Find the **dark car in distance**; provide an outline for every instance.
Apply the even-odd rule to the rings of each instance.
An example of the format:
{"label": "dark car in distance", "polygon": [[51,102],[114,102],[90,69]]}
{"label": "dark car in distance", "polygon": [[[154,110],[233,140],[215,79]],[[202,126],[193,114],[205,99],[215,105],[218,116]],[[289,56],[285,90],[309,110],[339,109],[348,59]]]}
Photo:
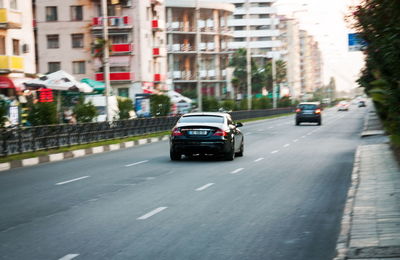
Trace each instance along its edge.
{"label": "dark car in distance", "polygon": [[237,128],[242,126],[241,122],[234,123],[229,113],[197,112],[185,114],[181,117],[171,131],[170,140],[170,160],[180,160],[182,155],[189,156],[197,154],[203,154],[222,155],[225,160],[233,160],[235,156],[243,156],[244,146],[244,140],[242,132]]}
{"label": "dark car in distance", "polygon": [[295,121],[296,125],[300,125],[303,122],[313,122],[319,124],[317,125],[321,125],[322,121],[321,113],[322,111],[322,107],[321,107],[319,102],[302,102],[297,106],[296,110],[296,114]]}

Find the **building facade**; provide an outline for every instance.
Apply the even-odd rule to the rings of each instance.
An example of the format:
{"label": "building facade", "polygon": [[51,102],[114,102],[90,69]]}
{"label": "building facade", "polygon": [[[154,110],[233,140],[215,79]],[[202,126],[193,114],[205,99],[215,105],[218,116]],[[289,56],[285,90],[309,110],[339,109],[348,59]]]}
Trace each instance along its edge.
{"label": "building facade", "polygon": [[[233,49],[245,48],[250,47],[252,57],[267,58],[273,58],[271,57],[279,58],[279,53],[275,50],[280,47],[281,43],[278,38],[279,34],[278,23],[279,25],[279,19],[277,16],[277,10],[273,5],[276,0],[224,0],[235,5],[235,10],[231,20],[228,23],[234,31],[234,37],[233,42],[229,45]],[[249,43],[246,42],[248,37]],[[248,25],[249,30],[246,29]]]}
{"label": "building facade", "polygon": [[[110,79],[112,90],[116,95],[134,98],[136,93],[142,93],[144,89],[151,91],[166,89],[166,83],[165,22],[165,9],[161,0],[113,0],[107,7],[107,18],[110,56],[109,60],[110,68]],[[44,73],[56,71],[61,69],[71,74],[78,79],[88,78],[100,81],[104,81],[103,68],[102,49],[104,45],[103,34],[103,16],[100,0],[36,0],[36,17],[37,31],[39,72]]]}
{"label": "building facade", "polygon": [[[229,43],[232,39],[233,35],[228,26],[228,21],[234,10],[234,6],[230,4],[207,1],[198,1],[196,6],[196,1],[190,0],[166,0],[167,47],[168,59],[168,75],[172,89],[188,96],[195,96],[198,85],[202,92],[202,95],[220,98],[227,95],[226,69],[229,62]],[[198,16],[198,20],[196,16],[196,7],[198,7]]]}
{"label": "building facade", "polygon": [[35,56],[35,51],[32,10],[32,0],[0,0],[0,94],[7,96],[17,96],[16,92],[22,88],[22,83],[25,77],[32,75],[36,73]]}

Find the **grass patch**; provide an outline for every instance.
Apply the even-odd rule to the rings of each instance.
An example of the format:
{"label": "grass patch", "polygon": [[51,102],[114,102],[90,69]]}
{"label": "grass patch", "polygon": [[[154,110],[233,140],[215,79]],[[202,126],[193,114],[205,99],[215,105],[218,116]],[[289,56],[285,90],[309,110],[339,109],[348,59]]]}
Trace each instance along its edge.
{"label": "grass patch", "polygon": [[[21,160],[35,157],[44,156],[52,154],[65,152],[82,149],[85,149],[99,146],[115,144],[149,138],[159,137],[169,135],[170,131],[165,131],[149,134],[143,135],[118,139],[109,140],[86,144],[75,145],[68,147],[64,147],[56,149],[43,150],[34,152],[30,152],[19,154],[11,155],[4,157],[0,157],[0,163],[10,162],[16,160]],[[268,116],[242,120],[237,120],[244,123],[249,122],[261,120],[270,119],[286,116],[294,114],[295,113],[287,113],[283,114]]]}

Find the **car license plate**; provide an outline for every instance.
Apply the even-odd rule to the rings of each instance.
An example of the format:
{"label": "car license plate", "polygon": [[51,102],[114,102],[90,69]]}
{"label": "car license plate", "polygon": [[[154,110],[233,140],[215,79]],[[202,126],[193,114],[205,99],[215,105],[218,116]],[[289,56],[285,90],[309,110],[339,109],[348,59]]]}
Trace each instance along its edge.
{"label": "car license plate", "polygon": [[207,131],[205,130],[192,130],[188,131],[189,135],[207,135]]}

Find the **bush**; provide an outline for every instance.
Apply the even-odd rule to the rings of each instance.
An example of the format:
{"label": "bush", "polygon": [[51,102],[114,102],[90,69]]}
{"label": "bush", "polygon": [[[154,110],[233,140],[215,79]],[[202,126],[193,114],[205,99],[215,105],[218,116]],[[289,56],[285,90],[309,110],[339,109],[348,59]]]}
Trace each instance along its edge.
{"label": "bush", "polygon": [[259,98],[253,99],[252,108],[255,109],[268,109],[272,108],[272,101],[267,97],[263,97]]}
{"label": "bush", "polygon": [[204,97],[202,100],[202,110],[205,111],[211,112],[216,111],[218,111],[220,107],[219,104],[218,100],[214,97]]}
{"label": "bush", "polygon": [[30,108],[27,119],[31,125],[36,126],[43,125],[56,124],[58,123],[57,114],[57,107],[55,102],[39,102],[37,103],[32,105]]}
{"label": "bush", "polygon": [[151,95],[150,98],[150,111],[153,116],[166,116],[170,113],[171,109],[171,102],[169,97],[165,95]]}
{"label": "bush", "polygon": [[5,122],[6,122],[7,118],[6,117],[8,110],[8,106],[5,100],[4,100],[0,98],[0,127],[3,127]]}
{"label": "bush", "polygon": [[233,111],[237,109],[237,108],[236,104],[234,100],[224,100],[223,102],[222,100],[221,107],[224,109],[222,110],[229,111]]}
{"label": "bush", "polygon": [[247,98],[244,98],[240,101],[239,106],[239,110],[248,110],[248,102]]}
{"label": "bush", "polygon": [[80,122],[84,123],[88,122],[92,122],[93,120],[98,114],[96,107],[90,102],[88,103],[84,103],[84,99],[85,98],[81,97],[78,103],[74,108],[74,113],[76,117],[77,122]]}
{"label": "bush", "polygon": [[117,102],[118,100],[119,115],[119,119],[123,120],[124,119],[129,119],[130,117],[130,116],[129,112],[133,110],[134,110],[133,103],[133,102],[130,98],[126,98],[118,97]]}
{"label": "bush", "polygon": [[278,100],[278,102],[277,106],[280,107],[290,107],[292,106],[291,99],[288,97],[282,97],[282,98]]}

